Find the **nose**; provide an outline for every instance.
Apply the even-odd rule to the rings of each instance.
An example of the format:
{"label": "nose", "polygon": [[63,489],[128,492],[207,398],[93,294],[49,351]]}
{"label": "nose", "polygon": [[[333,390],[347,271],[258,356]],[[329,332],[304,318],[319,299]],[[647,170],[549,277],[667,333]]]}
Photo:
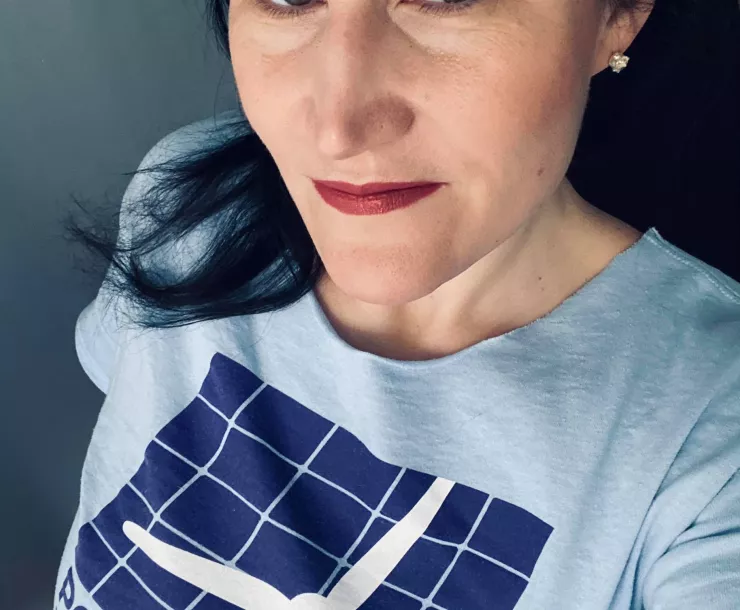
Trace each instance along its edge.
{"label": "nose", "polygon": [[334,13],[328,17],[328,23],[316,48],[315,80],[311,103],[316,144],[320,153],[330,159],[338,160],[355,156],[367,150],[377,149],[398,139],[411,129],[414,119],[413,109],[398,91],[397,84],[403,81],[403,76],[398,73],[400,63],[398,59],[402,49],[398,46],[393,24],[383,10],[378,11],[377,4],[367,2],[365,10],[356,8]]}

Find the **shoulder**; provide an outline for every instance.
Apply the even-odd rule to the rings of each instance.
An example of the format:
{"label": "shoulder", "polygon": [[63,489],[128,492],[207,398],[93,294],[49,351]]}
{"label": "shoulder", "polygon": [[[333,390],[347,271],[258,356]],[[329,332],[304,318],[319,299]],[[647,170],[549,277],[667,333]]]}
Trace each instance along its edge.
{"label": "shoulder", "polygon": [[[78,358],[84,370],[92,380],[104,393],[108,392],[111,378],[115,372],[120,349],[127,341],[129,330],[137,330],[131,322],[131,303],[111,284],[118,276],[116,265],[109,265],[102,283],[94,300],[88,304],[78,316],[75,327],[75,344]],[[132,237],[148,223],[147,217],[141,204],[150,189],[157,185],[159,177],[155,167],[160,164],[175,160],[179,155],[187,155],[221,138],[228,137],[232,125],[244,125],[243,115],[237,110],[226,112],[182,126],[159,139],[145,155],[124,193],[120,208],[117,243],[118,247],[129,245]],[[194,240],[183,240],[174,246],[180,258],[174,257],[171,249],[154,250],[141,258],[140,263],[155,267],[163,273],[169,270],[176,271],[187,264],[185,246],[193,246]]]}
{"label": "shoulder", "polygon": [[[740,370],[740,283],[724,273],[668,241],[653,229],[646,234],[647,246],[635,260],[635,286],[647,295],[647,302],[636,297],[641,309],[631,308],[628,315],[635,320],[633,339],[638,346],[639,378],[646,382],[649,409],[644,416],[653,420],[662,416],[667,430],[675,424],[682,432],[675,437],[659,436],[653,441],[669,454],[668,468],[659,471],[661,479],[649,512],[644,521],[646,529],[642,553],[647,579],[642,581],[647,605],[678,607],[683,588],[666,586],[680,575],[683,580],[695,579],[697,585],[691,588],[699,607],[710,594],[707,590],[717,585],[737,564],[737,553],[728,554],[731,532],[736,531],[740,520]],[[706,579],[709,573],[716,575],[716,580]]]}
{"label": "shoulder", "polygon": [[[644,236],[654,246],[652,258],[662,258],[653,268],[643,268],[640,272],[649,274],[656,273],[654,279],[658,292],[673,297],[666,300],[665,306],[677,315],[703,321],[721,322],[730,325],[726,328],[737,327],[740,322],[740,283],[715,267],[690,254],[664,238],[653,228]],[[653,265],[654,261],[646,260],[648,266]]]}
{"label": "shoulder", "polygon": [[[691,464],[713,465],[728,478],[740,468],[740,283],[724,273],[666,240],[653,229],[646,236],[654,248],[639,263],[641,273],[652,274],[648,287],[652,300],[651,314],[643,328],[647,341],[656,343],[649,351],[664,364],[669,375],[659,377],[667,385],[660,390],[688,408],[684,399],[695,401],[697,418],[677,457],[678,470]],[[651,324],[656,332],[647,330]]]}
{"label": "shoulder", "polygon": [[649,293],[653,322],[671,341],[664,346],[670,353],[694,357],[703,356],[723,369],[733,369],[736,375],[740,366],[740,282],[668,241],[653,228],[646,235],[646,239],[653,247],[643,251],[649,254],[637,260],[638,273],[647,278],[643,285]]}
{"label": "shoulder", "polygon": [[192,152],[208,143],[210,139],[228,135],[230,127],[246,124],[244,115],[237,109],[223,112],[182,126],[165,135],[153,146],[144,158],[144,161],[149,161],[153,163],[169,160],[181,154]]}
{"label": "shoulder", "polygon": [[[119,234],[118,239],[119,245],[130,245],[133,236],[139,236],[147,232],[156,214],[162,211],[163,205],[176,197],[177,192],[170,191],[167,185],[162,189],[166,169],[179,160],[190,160],[191,155],[201,150],[214,149],[223,144],[237,134],[252,131],[240,110],[230,110],[216,115],[181,126],[158,140],[146,153],[124,192],[120,208],[118,224]],[[141,259],[142,263],[161,267],[165,261],[173,261],[169,248],[182,248],[198,237],[197,232],[188,239],[180,238],[177,243],[159,247],[157,252],[151,252]],[[163,266],[161,273],[166,272]]]}
{"label": "shoulder", "polygon": [[186,156],[208,146],[225,141],[231,134],[236,126],[248,126],[243,114],[238,110],[229,110],[210,117],[193,122],[180,127],[168,133],[157,141],[148,151],[140,162],[136,173],[130,182],[124,196],[124,205],[157,182],[156,171],[147,172],[142,170],[153,170],[158,165],[176,160],[179,157]]}

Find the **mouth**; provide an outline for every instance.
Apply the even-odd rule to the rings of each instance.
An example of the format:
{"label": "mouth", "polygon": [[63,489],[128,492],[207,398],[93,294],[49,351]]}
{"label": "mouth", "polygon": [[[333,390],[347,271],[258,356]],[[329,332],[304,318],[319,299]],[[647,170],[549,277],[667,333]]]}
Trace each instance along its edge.
{"label": "mouth", "polygon": [[370,215],[381,214],[409,206],[427,197],[438,190],[445,183],[431,182],[400,182],[370,183],[359,185],[341,182],[312,180],[317,191],[325,202],[342,213],[350,215]]}

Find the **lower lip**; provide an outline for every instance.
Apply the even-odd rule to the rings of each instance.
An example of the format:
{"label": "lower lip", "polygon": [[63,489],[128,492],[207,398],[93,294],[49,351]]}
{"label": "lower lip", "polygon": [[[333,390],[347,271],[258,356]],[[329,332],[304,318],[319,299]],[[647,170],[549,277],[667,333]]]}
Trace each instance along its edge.
{"label": "lower lip", "polygon": [[353,215],[372,215],[381,214],[409,206],[430,195],[440,188],[442,184],[429,184],[362,196],[351,194],[314,182],[315,188],[324,200],[331,206],[344,214]]}

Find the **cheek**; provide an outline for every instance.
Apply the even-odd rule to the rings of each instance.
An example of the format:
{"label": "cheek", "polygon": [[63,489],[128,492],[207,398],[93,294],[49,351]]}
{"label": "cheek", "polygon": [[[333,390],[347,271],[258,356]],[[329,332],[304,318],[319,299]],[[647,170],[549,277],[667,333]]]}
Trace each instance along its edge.
{"label": "cheek", "polygon": [[564,62],[562,57],[542,61],[535,50],[498,49],[496,62],[483,61],[475,65],[459,66],[445,74],[447,86],[434,89],[440,93],[431,95],[427,112],[434,115],[428,134],[435,139],[429,150],[446,151],[445,157],[452,160],[450,170],[457,178],[460,197],[465,206],[465,213],[456,215],[451,209],[444,225],[458,238],[447,252],[454,252],[455,260],[466,260],[489,251],[494,243],[507,236],[556,191],[566,173],[577,139],[588,82],[576,62]]}
{"label": "cheek", "polygon": [[279,142],[285,139],[285,136],[275,138],[281,131],[285,131],[290,124],[287,105],[293,103],[296,97],[296,84],[300,78],[299,66],[303,65],[301,55],[296,51],[277,54],[269,54],[265,52],[265,46],[254,33],[254,28],[247,27],[237,19],[230,33],[231,64],[238,93],[244,111],[254,129],[266,143]]}
{"label": "cheek", "polygon": [[522,108],[527,108],[522,117],[528,118],[531,130],[541,135],[545,142],[550,135],[556,140],[561,141],[564,148],[568,149],[577,134],[585,105],[589,82],[580,67],[575,62],[564,61],[556,63],[554,61],[550,68],[538,73],[539,80],[537,87],[533,89],[530,96],[522,100]]}
{"label": "cheek", "polygon": [[264,60],[259,50],[246,45],[232,48],[232,63],[234,76],[239,97],[245,113],[256,132],[260,135],[265,134],[265,140],[270,142],[269,133],[283,123],[279,119],[281,112],[280,103],[286,98],[275,91],[277,79],[274,72],[270,73],[269,68],[270,62]]}
{"label": "cheek", "polygon": [[467,116],[468,136],[478,135],[476,139],[481,144],[485,142],[505,158],[509,158],[514,162],[546,154],[557,156],[562,154],[567,155],[577,133],[588,87],[579,69],[574,63],[562,62],[548,64],[533,58],[510,62],[485,79],[482,92],[471,92],[461,99],[477,100],[462,116]]}
{"label": "cheek", "polygon": [[447,130],[461,159],[466,160],[464,173],[469,179],[466,189],[472,202],[480,202],[468,216],[473,225],[490,227],[492,222],[500,229],[505,225],[515,225],[523,220],[542,202],[546,201],[562,182],[573,154],[579,130],[587,87],[579,68],[573,64],[544,65],[536,60],[518,59],[493,73],[463,99],[474,100],[467,108],[458,110],[455,120],[449,121]]}
{"label": "cheek", "polygon": [[561,64],[546,73],[537,73],[538,83],[521,92],[521,98],[513,100],[512,114],[518,112],[511,124],[518,142],[513,143],[513,150],[518,150],[517,159],[522,161],[524,175],[538,177],[540,184],[547,183],[554,187],[561,182],[572,157],[579,132],[588,89],[588,85],[574,66]]}
{"label": "cheek", "polygon": [[[450,137],[459,153],[470,151],[470,158],[485,162],[489,158],[494,167],[506,167],[507,172],[519,170],[529,173],[533,168],[536,175],[542,162],[552,165],[554,160],[570,155],[578,132],[587,93],[590,74],[585,65],[593,35],[589,29],[577,27],[564,15],[546,19],[544,15],[522,12],[504,20],[473,40],[474,53],[465,48],[450,65],[438,64],[425,74],[436,83],[431,98],[440,97],[426,108],[446,124],[446,137]],[[440,103],[445,108],[443,113],[433,110]]]}

